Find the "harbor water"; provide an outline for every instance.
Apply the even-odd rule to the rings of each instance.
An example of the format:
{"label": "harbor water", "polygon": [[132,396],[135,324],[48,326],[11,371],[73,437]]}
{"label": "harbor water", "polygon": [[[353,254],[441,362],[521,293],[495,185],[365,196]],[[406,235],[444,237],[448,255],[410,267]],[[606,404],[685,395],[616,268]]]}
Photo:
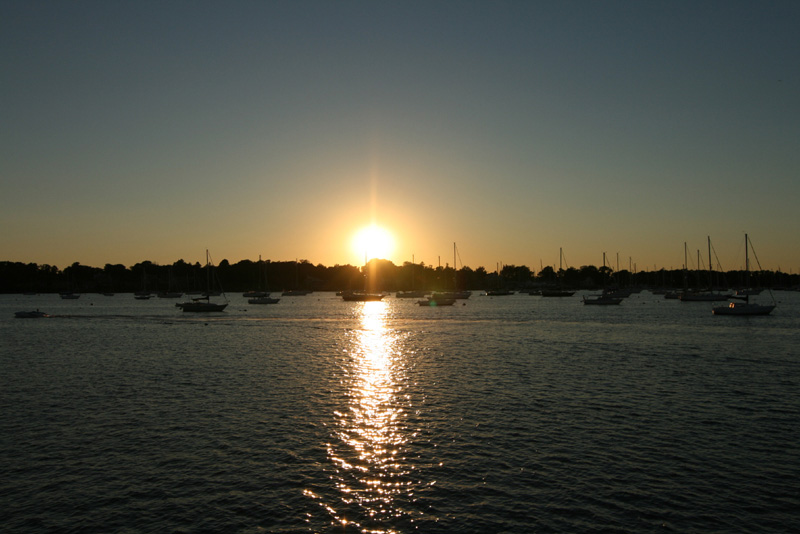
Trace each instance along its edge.
{"label": "harbor water", "polygon": [[[792,533],[800,523],[800,293],[776,292],[778,307],[769,317],[712,316],[710,303],[680,303],[644,291],[615,306],[583,306],[579,297],[547,298],[522,294],[500,297],[474,296],[451,307],[419,307],[415,301],[387,297],[381,302],[345,302],[330,292],[283,298],[277,305],[255,306],[236,294],[224,313],[184,314],[168,299],[136,300],[129,294],[62,300],[56,295],[0,295],[0,522],[3,532],[124,533],[144,532],[343,533],[701,532]],[[13,312],[38,309],[51,315],[46,319],[16,319]]]}

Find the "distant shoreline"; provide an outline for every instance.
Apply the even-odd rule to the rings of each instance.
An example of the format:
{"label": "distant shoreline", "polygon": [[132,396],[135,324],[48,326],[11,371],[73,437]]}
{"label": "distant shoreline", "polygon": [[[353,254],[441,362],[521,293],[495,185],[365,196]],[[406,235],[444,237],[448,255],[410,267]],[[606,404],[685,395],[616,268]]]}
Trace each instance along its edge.
{"label": "distant shoreline", "polygon": [[[488,271],[481,266],[475,269],[465,266],[456,270],[451,266],[435,266],[405,262],[401,267],[387,260],[371,260],[366,267],[347,265],[314,265],[305,260],[276,262],[243,260],[233,264],[223,261],[211,270],[225,291],[234,292],[258,289],[272,291],[299,289],[327,291],[368,288],[381,291],[470,289],[474,290],[504,288],[519,290],[551,286],[561,286],[574,289],[593,289],[606,286],[663,288],[741,288],[747,286],[745,270],[733,270],[724,272],[676,269],[634,272],[591,265],[557,271],[548,265],[536,272],[524,265],[505,265],[498,271]],[[67,291],[86,293],[121,292],[185,292],[205,289],[209,273],[203,265],[178,260],[171,265],[160,265],[147,261],[130,266],[106,264],[103,268],[85,266],[76,262],[62,270],[54,266],[20,262],[0,261],[0,293],[55,293]],[[779,271],[760,270],[750,272],[750,287],[794,289],[800,287],[800,274],[789,274]]]}

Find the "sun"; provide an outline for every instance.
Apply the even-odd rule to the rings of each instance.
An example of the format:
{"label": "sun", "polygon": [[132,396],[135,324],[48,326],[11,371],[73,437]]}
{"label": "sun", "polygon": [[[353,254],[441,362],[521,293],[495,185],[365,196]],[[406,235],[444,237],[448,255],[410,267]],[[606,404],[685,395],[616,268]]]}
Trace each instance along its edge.
{"label": "sun", "polygon": [[393,252],[395,244],[392,234],[384,228],[373,224],[360,229],[354,236],[352,242],[352,248],[357,257],[364,258],[368,261],[374,259],[389,259]]}

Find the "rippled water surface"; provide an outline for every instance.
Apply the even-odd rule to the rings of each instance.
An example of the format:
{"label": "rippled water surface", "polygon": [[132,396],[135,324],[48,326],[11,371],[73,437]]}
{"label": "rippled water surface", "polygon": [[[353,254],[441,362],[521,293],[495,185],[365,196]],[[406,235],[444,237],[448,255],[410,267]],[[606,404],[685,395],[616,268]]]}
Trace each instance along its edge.
{"label": "rippled water surface", "polygon": [[[426,308],[391,297],[376,303],[347,303],[329,293],[283,298],[278,305],[252,306],[237,295],[224,313],[197,316],[179,312],[168,299],[136,300],[130,295],[84,295],[77,301],[61,301],[57,295],[0,296],[0,522],[5,532],[592,532],[793,532],[800,518],[800,293],[776,293],[779,305],[771,317],[712,317],[708,304],[671,301],[643,292],[614,307],[583,306],[578,298],[550,299],[525,295],[492,298],[476,295],[450,308]],[[13,311],[37,309],[56,315],[46,319],[14,319]]]}

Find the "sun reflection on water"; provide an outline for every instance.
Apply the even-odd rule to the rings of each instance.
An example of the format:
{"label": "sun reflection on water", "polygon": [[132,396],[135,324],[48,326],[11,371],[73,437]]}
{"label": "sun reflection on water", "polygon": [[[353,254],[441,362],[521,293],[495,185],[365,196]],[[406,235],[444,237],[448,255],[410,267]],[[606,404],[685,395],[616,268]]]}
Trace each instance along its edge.
{"label": "sun reflection on water", "polygon": [[341,526],[350,525],[362,532],[379,533],[393,533],[392,526],[398,518],[408,515],[401,504],[412,500],[413,488],[409,477],[411,468],[405,456],[410,433],[405,424],[403,403],[404,371],[398,335],[387,326],[391,304],[384,302],[366,302],[355,308],[360,323],[359,328],[352,330],[348,346],[348,364],[345,373],[347,405],[335,413],[336,421],[335,440],[328,444],[328,457],[333,465],[332,480],[339,492],[342,508],[332,515]]}

